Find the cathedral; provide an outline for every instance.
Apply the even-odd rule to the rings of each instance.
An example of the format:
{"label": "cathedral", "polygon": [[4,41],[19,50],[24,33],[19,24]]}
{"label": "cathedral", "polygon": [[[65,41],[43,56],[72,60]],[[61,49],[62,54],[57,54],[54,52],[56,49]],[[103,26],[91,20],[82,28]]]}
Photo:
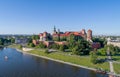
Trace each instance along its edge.
{"label": "cathedral", "polygon": [[[36,45],[37,45],[41,42],[45,44],[47,47],[53,44],[56,44],[63,45],[67,44],[67,41],[63,40],[61,41],[62,38],[66,38],[70,36],[72,34],[75,36],[79,36],[90,42],[91,42],[92,47],[93,49],[96,48],[100,48],[101,47],[100,43],[96,43],[92,41],[92,30],[89,29],[86,33],[85,29],[83,29],[80,31],[71,31],[61,32],[59,28],[57,31],[55,27],[54,26],[53,33],[51,34],[47,32],[40,33],[39,36],[40,39],[38,40],[33,40],[33,44]],[[54,40],[54,38],[57,38],[57,40]]]}
{"label": "cathedral", "polygon": [[83,28],[82,30],[77,32],[78,31],[72,31],[60,32],[60,29],[58,29],[58,32],[54,26],[54,29],[52,35],[53,38],[58,37],[62,38],[63,37],[67,37],[71,35],[72,34],[76,36],[80,36],[87,40],[88,41],[92,42],[92,30],[89,29],[86,34],[85,28],[84,30]]}

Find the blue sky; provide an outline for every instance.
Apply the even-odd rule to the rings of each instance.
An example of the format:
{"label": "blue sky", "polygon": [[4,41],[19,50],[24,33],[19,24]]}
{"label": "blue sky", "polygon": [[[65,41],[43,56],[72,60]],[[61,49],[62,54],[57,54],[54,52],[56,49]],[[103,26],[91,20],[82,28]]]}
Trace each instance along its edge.
{"label": "blue sky", "polygon": [[53,30],[54,25],[62,31],[79,31],[82,29],[87,29],[85,30],[91,29],[93,30],[93,34],[99,34],[116,35],[120,35],[120,0],[0,0],[0,34],[33,34],[33,33],[37,34],[45,31],[52,32]]}

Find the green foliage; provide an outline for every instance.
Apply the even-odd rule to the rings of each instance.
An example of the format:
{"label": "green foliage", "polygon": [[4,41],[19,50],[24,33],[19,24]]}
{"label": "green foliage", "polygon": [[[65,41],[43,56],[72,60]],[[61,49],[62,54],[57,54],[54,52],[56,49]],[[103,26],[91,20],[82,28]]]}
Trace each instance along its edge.
{"label": "green foliage", "polygon": [[97,64],[98,62],[98,58],[97,60],[98,57],[96,52],[95,51],[91,51],[90,54],[91,61],[93,64]]}
{"label": "green foliage", "polygon": [[0,45],[3,45],[4,43],[4,41],[1,37],[0,39]]}
{"label": "green foliage", "polygon": [[61,47],[57,44],[53,44],[49,46],[49,48],[58,49]]}
{"label": "green foliage", "polygon": [[52,45],[54,49],[59,49],[60,46],[58,44],[54,44]]}
{"label": "green foliage", "polygon": [[15,39],[13,38],[8,39],[6,38],[0,38],[0,45],[7,45],[13,42],[14,44]]}
{"label": "green foliage", "polygon": [[[85,40],[80,36],[76,36],[73,34],[72,34],[68,37],[62,37],[61,36],[60,41],[66,41],[67,39],[68,44],[66,45],[60,45],[54,44],[50,46],[49,47],[49,48],[58,49],[62,51],[65,51],[65,49],[70,49],[68,50],[72,51],[73,54],[80,55],[88,55],[91,50],[91,46],[90,43]],[[58,37],[54,37],[53,40],[55,41],[59,41]]]}
{"label": "green foliage", "polygon": [[52,40],[52,37],[49,33],[46,40],[49,41],[47,40]]}
{"label": "green foliage", "polygon": [[53,40],[56,41],[60,41],[60,38],[58,37],[53,37]]}
{"label": "green foliage", "polygon": [[67,38],[66,37],[62,37],[61,36],[60,41],[67,41]]}
{"label": "green foliage", "polygon": [[109,63],[107,62],[105,62],[101,64],[92,64],[90,60],[90,56],[83,56],[85,57],[81,56],[73,56],[66,54],[64,53],[66,52],[61,52],[61,54],[57,52],[48,54],[48,56],[44,51],[40,50],[34,50],[27,52],[30,53],[42,56],[48,57],[54,59],[60,60],[66,62],[68,62],[80,65],[93,68],[98,68],[109,69]]}
{"label": "green foliage", "polygon": [[107,45],[106,48],[110,47],[109,48],[109,50],[111,55],[115,55],[119,54],[120,50],[120,48],[116,46],[111,45]]}
{"label": "green foliage", "polygon": [[68,45],[69,49],[71,49],[71,50],[76,46],[76,42],[77,42],[75,39],[75,37],[72,33],[67,39],[67,40],[69,44]]}
{"label": "green foliage", "polygon": [[39,36],[37,35],[32,35],[32,39],[37,40],[39,39]]}
{"label": "green foliage", "polygon": [[32,39],[30,37],[28,40],[28,43],[32,43]]}
{"label": "green foliage", "polygon": [[120,74],[120,64],[118,63],[113,63],[115,73],[118,74]]}
{"label": "green foliage", "polygon": [[27,43],[28,44],[26,45],[32,47],[30,45],[32,42],[32,38],[29,38]]}
{"label": "green foliage", "polygon": [[42,48],[46,48],[45,43],[44,45],[41,41],[38,46],[38,47]]}
{"label": "green foliage", "polygon": [[106,53],[107,49],[106,48],[102,48],[98,50],[97,53],[97,54],[102,56],[106,56]]}
{"label": "green foliage", "polygon": [[70,43],[68,45],[69,49],[74,53],[72,54],[81,55],[88,55],[91,50],[90,43],[83,39],[82,37],[71,35],[69,38],[68,42]]}
{"label": "green foliage", "polygon": [[59,50],[61,51],[65,51],[66,47],[67,49],[66,45],[60,45]]}
{"label": "green foliage", "polygon": [[36,46],[32,43],[30,43],[29,45],[30,47],[34,47]]}
{"label": "green foliage", "polygon": [[49,54],[50,53],[48,49],[47,48],[44,52],[45,54]]}
{"label": "green foliage", "polygon": [[18,48],[21,49],[22,49],[22,45],[19,45]]}
{"label": "green foliage", "polygon": [[76,46],[72,49],[72,53],[77,55],[81,55],[82,49],[80,49],[78,48],[80,47]]}
{"label": "green foliage", "polygon": [[9,39],[11,40],[11,43],[15,43],[15,39],[13,38]]}
{"label": "green foliage", "polygon": [[106,45],[105,47],[98,50],[97,54],[103,56],[105,56],[108,49],[108,47],[111,55],[115,55],[119,54],[120,50],[120,48],[116,46],[110,45]]}
{"label": "green foliage", "polygon": [[99,38],[93,38],[93,40],[92,38],[93,42],[98,42],[102,45],[100,46],[103,47],[107,44],[107,41],[104,37],[103,39]]}
{"label": "green foliage", "polygon": [[67,39],[68,42],[73,42],[81,40],[82,40],[84,39],[80,36],[76,36],[73,34],[71,34]]}

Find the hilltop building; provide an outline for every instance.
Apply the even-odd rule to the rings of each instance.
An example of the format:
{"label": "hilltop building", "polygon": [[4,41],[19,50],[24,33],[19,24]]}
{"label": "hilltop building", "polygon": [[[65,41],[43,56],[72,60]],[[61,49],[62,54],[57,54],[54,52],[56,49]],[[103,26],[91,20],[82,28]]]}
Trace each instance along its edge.
{"label": "hilltop building", "polygon": [[120,39],[119,38],[115,39],[107,38],[107,45],[111,45],[115,46],[120,47]]}
{"label": "hilltop building", "polygon": [[[86,34],[85,28],[84,30],[83,28],[81,31],[71,31],[61,32],[59,28],[57,31],[54,25],[53,33],[51,34],[47,32],[40,33],[39,36],[40,39],[38,40],[33,40],[34,45],[36,45],[40,43],[41,42],[47,46],[47,47],[53,44],[66,45],[67,43],[67,41],[63,40],[61,41],[60,39],[69,37],[72,33],[74,36],[79,36],[90,42],[91,42],[92,49],[93,48],[100,48],[101,47],[100,43],[96,43],[92,42],[92,30],[89,29]],[[54,40],[54,38],[57,38],[59,40]]]}
{"label": "hilltop building", "polygon": [[59,28],[57,32],[55,26],[53,32],[52,37],[54,38],[58,37],[59,38],[67,37],[71,35],[72,34],[76,36],[80,36],[87,40],[88,41],[92,42],[92,30],[89,29],[87,32],[87,35],[85,29],[81,29],[83,30],[77,32],[75,31],[67,31],[64,33],[65,32],[60,32]]}
{"label": "hilltop building", "polygon": [[52,40],[52,37],[50,33],[44,32],[39,34],[39,39],[40,37],[39,41],[45,41]]}

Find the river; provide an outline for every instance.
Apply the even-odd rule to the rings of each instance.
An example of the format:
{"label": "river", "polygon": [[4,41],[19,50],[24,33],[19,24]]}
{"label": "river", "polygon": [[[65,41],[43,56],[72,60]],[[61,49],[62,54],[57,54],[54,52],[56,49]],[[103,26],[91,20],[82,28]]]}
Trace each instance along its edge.
{"label": "river", "polygon": [[[65,64],[49,60],[34,56],[30,55],[20,52],[19,53],[16,49],[10,48],[6,48],[8,49],[4,49],[0,50],[0,77],[109,77],[106,75],[96,73],[93,71],[86,69],[73,66],[72,66]],[[8,56],[8,59],[5,59],[5,56]]]}

